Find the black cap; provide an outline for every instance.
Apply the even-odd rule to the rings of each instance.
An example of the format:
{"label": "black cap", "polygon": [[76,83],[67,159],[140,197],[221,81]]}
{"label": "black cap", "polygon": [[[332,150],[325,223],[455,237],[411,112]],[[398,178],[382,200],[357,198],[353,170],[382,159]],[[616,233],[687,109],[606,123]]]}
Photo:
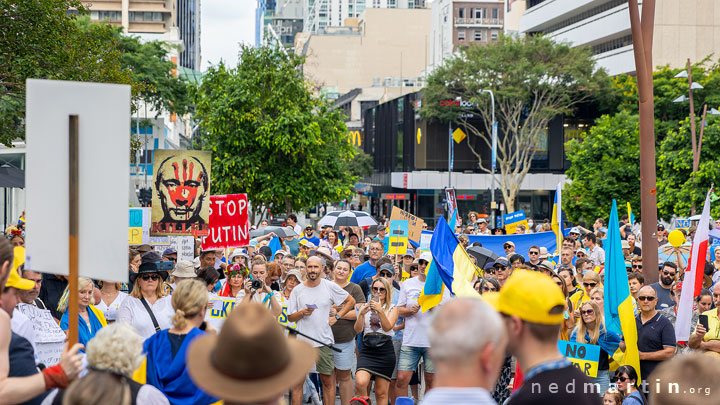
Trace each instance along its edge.
{"label": "black cap", "polygon": [[272,250],[267,246],[262,246],[259,250],[259,252],[265,256],[269,262],[272,256]]}

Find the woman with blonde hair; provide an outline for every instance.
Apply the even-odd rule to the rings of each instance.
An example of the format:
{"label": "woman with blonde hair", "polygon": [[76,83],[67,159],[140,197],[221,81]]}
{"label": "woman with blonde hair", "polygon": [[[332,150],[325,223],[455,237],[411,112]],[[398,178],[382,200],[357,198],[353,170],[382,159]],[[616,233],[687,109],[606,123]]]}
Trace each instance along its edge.
{"label": "woman with blonde hair", "polygon": [[135,328],[139,335],[144,339],[163,329],[167,329],[172,326],[171,319],[174,313],[171,303],[171,297],[167,295],[162,282],[168,278],[168,271],[158,269],[158,263],[148,262],[140,265],[137,273],[130,273],[130,285],[132,285],[132,291],[125,299],[118,310],[117,321],[128,323]]}
{"label": "woman with blonde hair", "polygon": [[371,299],[361,306],[354,327],[356,333],[364,332],[361,349],[357,361],[355,396],[368,396],[371,377],[375,376],[375,393],[378,404],[386,404],[388,400],[388,392],[392,375],[395,368],[395,352],[392,340],[394,333],[393,327],[396,323],[398,316],[397,308],[392,303],[393,286],[385,277],[379,277],[371,283]]}
{"label": "woman with blonde hair", "polygon": [[143,346],[146,357],[146,382],[162,391],[173,404],[210,404],[218,401],[198,388],[191,379],[186,369],[186,359],[187,349],[192,341],[208,332],[214,334],[215,330],[204,321],[208,303],[208,295],[206,286],[201,280],[182,280],[172,294],[172,305],[175,311],[172,321],[173,327],[168,330],[163,330],[155,334],[145,341]]}
{"label": "woman with blonde hair", "polygon": [[[78,328],[78,343],[85,345],[90,341],[101,328],[107,326],[107,322],[102,312],[94,306],[95,302],[93,297],[94,285],[91,279],[83,277],[78,278],[78,291],[79,295],[78,300],[78,315],[79,319]],[[69,327],[69,312],[67,309],[69,298],[69,285],[62,296],[58,308],[59,311],[64,313],[61,319],[60,326],[62,330],[67,331]]]}
{"label": "woman with blonde hair", "polygon": [[606,330],[604,323],[603,311],[596,301],[589,300],[580,304],[579,312],[581,316],[576,328],[572,333],[570,337],[570,341],[575,341],[579,343],[597,345],[601,346],[597,375],[594,379],[595,384],[599,386],[598,394],[602,395],[610,386],[609,362],[609,355],[612,355],[619,348],[624,351],[625,347],[619,335],[613,332]]}

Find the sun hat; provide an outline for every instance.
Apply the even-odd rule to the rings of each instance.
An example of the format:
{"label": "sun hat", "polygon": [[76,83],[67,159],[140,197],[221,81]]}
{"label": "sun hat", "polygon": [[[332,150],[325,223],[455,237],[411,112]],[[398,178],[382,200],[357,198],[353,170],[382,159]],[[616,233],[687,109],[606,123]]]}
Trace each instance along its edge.
{"label": "sun hat", "polygon": [[287,280],[287,277],[291,275],[295,276],[300,283],[301,281],[302,283],[303,279],[302,275],[300,271],[296,269],[290,269],[287,273],[285,277],[285,280]]}
{"label": "sun hat", "polygon": [[234,258],[238,256],[243,256],[241,257],[249,258],[249,257],[244,249],[240,248],[235,248],[229,256],[228,258],[228,262],[232,263]]}
{"label": "sun hat", "polygon": [[197,276],[195,272],[193,263],[189,261],[181,260],[177,262],[177,264],[173,273],[173,277],[178,278],[194,278]]}
{"label": "sun hat", "polygon": [[164,270],[160,270],[158,267],[159,262],[148,262],[140,265],[137,273],[131,272],[129,275],[130,286],[134,285],[138,277],[143,274],[148,274],[157,273],[162,279],[164,282],[168,277],[168,271]]}
{"label": "sun hat", "polygon": [[565,299],[561,290],[549,276],[543,273],[525,270],[516,270],[507,280],[499,294],[495,308],[500,312],[507,315],[516,316],[527,322],[550,325],[561,324],[564,320],[563,310],[554,311],[556,307],[565,307]]}
{"label": "sun hat", "polygon": [[194,383],[209,394],[227,401],[246,403],[262,402],[274,399],[304,380],[307,373],[316,361],[316,351],[310,344],[299,339],[287,339],[281,327],[267,309],[257,303],[241,303],[231,312],[218,335],[205,335],[197,338],[189,346],[187,356],[187,369]]}

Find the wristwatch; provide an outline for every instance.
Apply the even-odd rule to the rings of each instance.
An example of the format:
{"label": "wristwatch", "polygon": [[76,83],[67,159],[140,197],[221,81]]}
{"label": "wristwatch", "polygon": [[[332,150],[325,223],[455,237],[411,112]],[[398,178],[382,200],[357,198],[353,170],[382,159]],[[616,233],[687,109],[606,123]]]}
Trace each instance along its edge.
{"label": "wristwatch", "polygon": [[341,319],[338,313],[337,315],[336,313],[335,318],[336,320],[340,320]]}

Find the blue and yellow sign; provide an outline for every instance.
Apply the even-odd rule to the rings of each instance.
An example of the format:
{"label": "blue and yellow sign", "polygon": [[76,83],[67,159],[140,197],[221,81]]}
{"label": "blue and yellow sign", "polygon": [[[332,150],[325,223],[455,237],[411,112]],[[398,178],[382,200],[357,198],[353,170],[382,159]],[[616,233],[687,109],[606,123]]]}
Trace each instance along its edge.
{"label": "blue and yellow sign", "polygon": [[559,340],[558,343],[559,352],[568,359],[576,367],[588,377],[597,377],[598,368],[598,364],[600,356],[600,345],[585,344],[574,342]]}
{"label": "blue and yellow sign", "polygon": [[129,234],[128,243],[131,245],[138,245],[143,244],[143,208],[129,208]]}
{"label": "blue and yellow sign", "polygon": [[409,231],[409,222],[406,220],[391,220],[389,232],[389,243],[388,254],[395,255],[404,255],[407,251]]}
{"label": "blue and yellow sign", "polygon": [[525,216],[524,211],[515,211],[517,212],[510,213],[503,216],[503,220],[505,225],[505,227],[507,234],[515,234],[517,230],[517,226],[522,224],[527,228],[528,224],[527,220]]}

